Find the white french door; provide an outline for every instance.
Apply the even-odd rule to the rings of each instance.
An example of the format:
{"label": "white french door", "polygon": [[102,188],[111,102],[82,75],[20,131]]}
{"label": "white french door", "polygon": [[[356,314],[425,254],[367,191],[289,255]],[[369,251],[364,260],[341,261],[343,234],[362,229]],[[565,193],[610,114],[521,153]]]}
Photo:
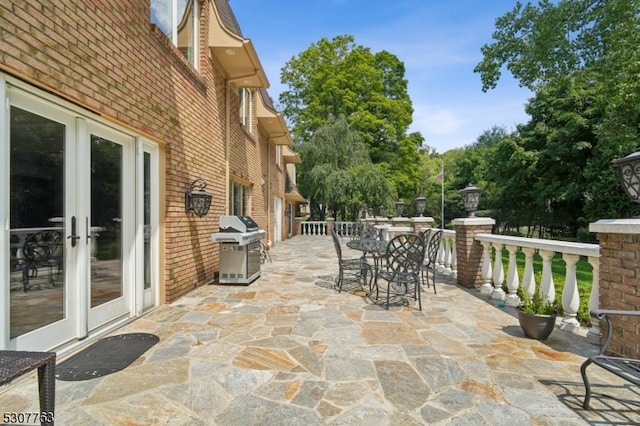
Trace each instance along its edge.
{"label": "white french door", "polygon": [[135,215],[135,146],[132,138],[106,127],[93,123],[86,126],[86,135],[81,134],[83,126],[79,126],[80,137],[79,176],[81,199],[89,202],[79,203],[82,241],[78,243],[85,246],[80,261],[84,264],[81,270],[85,275],[82,281],[89,284],[82,287],[88,290],[86,297],[88,316],[85,330],[78,330],[87,332],[130,312],[133,293],[131,286],[135,272],[134,231]]}
{"label": "white french door", "polygon": [[8,231],[1,236],[3,264],[8,266],[2,277],[6,296],[0,347],[23,350],[49,350],[89,335],[95,330],[107,328],[122,319],[139,314],[157,303],[157,292],[158,154],[156,146],[138,141],[132,136],[14,88],[7,87],[8,108],[1,116],[8,125],[8,134],[1,137],[0,142],[8,144],[7,172],[0,181],[8,190],[1,203],[7,203]]}
{"label": "white french door", "polygon": [[70,235],[72,220],[79,197],[73,185],[77,180],[76,168],[66,166],[77,161],[77,136],[73,117],[31,96],[8,90],[9,105],[4,121],[8,122],[9,172],[8,186],[9,220],[9,251],[5,256],[9,277],[5,273],[6,314],[3,319],[9,331],[5,338],[10,349],[45,350],[74,338],[77,333],[77,314],[81,299],[77,284],[78,251],[75,240],[66,239]]}

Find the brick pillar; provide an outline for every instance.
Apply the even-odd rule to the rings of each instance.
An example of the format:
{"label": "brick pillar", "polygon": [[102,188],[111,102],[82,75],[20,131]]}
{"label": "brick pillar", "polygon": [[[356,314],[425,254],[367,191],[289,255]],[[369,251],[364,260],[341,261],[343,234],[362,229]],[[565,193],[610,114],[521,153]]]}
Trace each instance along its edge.
{"label": "brick pillar", "polygon": [[[596,233],[600,244],[600,253],[599,308],[604,309],[640,311],[640,219],[618,219],[616,220],[603,220],[590,224],[590,231]],[[608,350],[617,355],[632,358],[640,358],[640,322],[637,318],[629,317],[624,322],[620,316],[612,316],[613,338]]]}
{"label": "brick pillar", "polygon": [[429,228],[433,228],[434,218],[432,217],[412,217],[411,220],[411,224],[413,228],[413,233],[417,235],[421,235],[423,231]]}
{"label": "brick pillar", "polygon": [[335,218],[332,218],[330,217],[326,219],[327,224],[327,228],[326,230],[327,234],[325,234],[330,236],[335,227]]}
{"label": "brick pillar", "polygon": [[300,234],[300,229],[302,221],[302,217],[295,217],[294,220],[294,228],[292,234],[294,236],[296,236]]}
{"label": "brick pillar", "polygon": [[384,217],[375,217],[375,225],[389,225],[390,223],[388,218]]}
{"label": "brick pillar", "polygon": [[483,246],[474,238],[478,234],[491,234],[495,220],[488,218],[483,218],[478,217],[474,218],[453,219],[452,223],[456,232],[455,243],[457,266],[457,283],[469,288],[479,288],[483,283],[482,273],[483,251]]}

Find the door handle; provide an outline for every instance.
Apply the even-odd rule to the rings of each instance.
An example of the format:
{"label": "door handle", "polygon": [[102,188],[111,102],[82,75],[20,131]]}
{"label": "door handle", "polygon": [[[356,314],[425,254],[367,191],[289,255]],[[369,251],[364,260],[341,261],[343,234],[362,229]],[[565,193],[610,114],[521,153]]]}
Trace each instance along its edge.
{"label": "door handle", "polygon": [[80,238],[81,237],[77,235],[77,230],[76,217],[72,215],[71,222],[71,235],[67,236],[67,239],[71,239],[71,246],[74,247],[76,246],[77,242]]}

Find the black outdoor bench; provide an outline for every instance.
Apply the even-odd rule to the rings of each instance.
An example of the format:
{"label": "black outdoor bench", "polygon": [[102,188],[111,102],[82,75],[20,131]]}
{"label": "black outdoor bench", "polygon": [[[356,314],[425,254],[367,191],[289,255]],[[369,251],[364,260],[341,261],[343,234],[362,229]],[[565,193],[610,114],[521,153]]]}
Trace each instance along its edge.
{"label": "black outdoor bench", "polygon": [[35,423],[39,422],[43,425],[54,425],[55,387],[55,368],[56,352],[34,352],[22,351],[0,350],[0,386],[6,384],[38,368],[39,400],[40,412],[30,413],[2,413],[6,418],[1,421],[6,423]]}
{"label": "black outdoor bench", "polygon": [[613,331],[610,316],[629,316],[640,317],[640,311],[601,310],[591,311],[591,316],[600,320],[606,320],[607,324],[607,332],[605,340],[598,354],[590,357],[582,364],[581,371],[586,393],[583,405],[583,409],[590,409],[589,405],[591,394],[591,388],[586,373],[586,368],[593,363],[635,385],[640,387],[640,360],[638,359],[606,355],[606,352],[612,339]]}

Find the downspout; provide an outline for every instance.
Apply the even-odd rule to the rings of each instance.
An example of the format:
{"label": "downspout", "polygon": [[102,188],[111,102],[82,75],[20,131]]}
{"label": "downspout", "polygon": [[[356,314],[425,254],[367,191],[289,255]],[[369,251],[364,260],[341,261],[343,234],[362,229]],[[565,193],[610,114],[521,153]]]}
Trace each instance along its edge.
{"label": "downspout", "polygon": [[225,201],[224,211],[227,216],[229,213],[229,195],[230,173],[230,108],[229,83],[227,80],[225,83],[225,183],[224,185],[225,189],[225,193],[224,197]]}
{"label": "downspout", "polygon": [[271,172],[270,174],[271,164],[271,152],[270,145],[271,139],[268,135],[266,140],[267,144],[267,176],[266,180],[267,214],[267,248],[271,248],[272,244],[271,237],[271,229],[274,225],[272,221],[272,213],[273,207],[271,204],[272,198],[270,191],[270,180]]}

